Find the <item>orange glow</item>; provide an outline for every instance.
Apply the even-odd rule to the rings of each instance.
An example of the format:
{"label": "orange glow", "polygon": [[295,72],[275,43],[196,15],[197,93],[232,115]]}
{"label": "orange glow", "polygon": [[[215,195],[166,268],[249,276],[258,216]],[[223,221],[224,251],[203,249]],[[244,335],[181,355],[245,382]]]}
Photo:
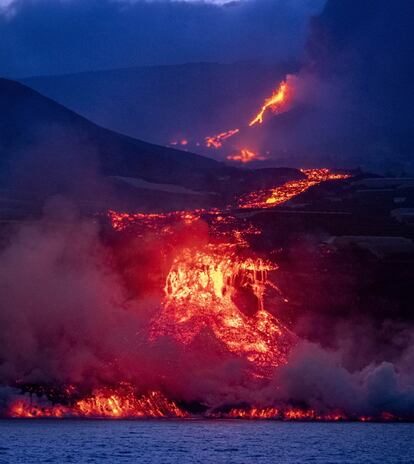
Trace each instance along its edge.
{"label": "orange glow", "polygon": [[272,420],[295,421],[318,421],[335,422],[345,420],[367,421],[367,418],[351,418],[340,412],[338,412],[327,414],[319,414],[311,409],[288,408],[266,407],[262,408],[256,407],[252,407],[247,409],[243,408],[234,408],[227,412],[216,412],[212,413],[207,417],[218,418],[236,419],[257,420]]}
{"label": "orange glow", "polygon": [[257,115],[253,118],[249,124],[249,128],[257,124],[262,124],[264,116],[267,110],[271,109],[270,110],[275,113],[279,113],[285,110],[287,104],[289,100],[289,96],[291,89],[286,81],[283,81],[273,93],[270,97],[266,99],[263,105]]}
{"label": "orange glow", "polygon": [[[134,392],[132,386],[124,385],[118,389],[98,389],[86,398],[75,401],[70,405],[53,404],[42,398],[25,396],[15,399],[8,408],[4,417],[19,419],[34,419],[51,418],[56,419],[75,418],[98,419],[141,419],[160,418],[164,419],[175,418],[186,419],[194,416],[178,406],[176,402],[168,399],[160,392],[152,391],[145,395],[137,396]],[[232,408],[228,412],[206,411],[201,417],[216,419],[224,418],[229,419],[256,420],[307,421],[322,421],[331,422],[346,421],[371,422],[376,421],[380,422],[401,421],[400,417],[387,412],[383,412],[375,416],[349,416],[339,411],[321,414],[312,409],[302,409],[283,406],[279,407],[270,406],[266,407]]]}
{"label": "orange glow", "polygon": [[59,405],[43,406],[39,404],[33,402],[26,398],[15,400],[10,406],[6,414],[7,417],[14,418],[59,418],[66,417],[71,410],[67,407]]}
{"label": "orange glow", "polygon": [[316,419],[316,413],[312,410],[290,409],[284,412],[284,419],[289,420],[312,420]]}
{"label": "orange glow", "polygon": [[253,420],[262,419],[273,419],[280,418],[280,409],[272,407],[267,408],[252,408],[247,410],[245,409],[231,409],[228,414],[224,416],[228,418],[245,419]]}
{"label": "orange glow", "polygon": [[169,143],[170,146],[178,146],[176,145],[186,146],[190,143],[189,142],[186,138],[185,138],[178,140],[174,140]]}
{"label": "orange glow", "polygon": [[183,418],[189,415],[179,408],[175,402],[168,400],[165,396],[158,392],[150,392],[149,394],[139,397],[134,394],[132,388],[125,389],[125,386],[119,390],[105,389],[97,390],[89,397],[76,401],[73,406],[53,405],[43,405],[42,402],[30,399],[25,397],[14,401],[9,408],[7,417],[14,418],[65,418],[72,417],[117,419],[124,418]]}
{"label": "orange glow", "polygon": [[188,416],[175,403],[169,400],[159,392],[154,391],[144,396],[137,398],[133,393],[119,394],[104,390],[98,392],[91,397],[77,402],[74,409],[81,417],[127,418],[129,417],[136,418],[157,418],[176,417],[182,418]]}
{"label": "orange glow", "polygon": [[108,215],[113,229],[117,231],[121,231],[125,229],[130,225],[139,223],[149,231],[160,232],[169,225],[172,221],[182,221],[186,224],[190,224],[200,219],[201,214],[204,210],[182,211],[176,211],[168,213],[126,213],[109,210]]}
{"label": "orange glow", "polygon": [[241,130],[237,129],[233,129],[226,132],[223,132],[219,134],[211,136],[205,138],[205,145],[209,148],[213,148],[217,149],[221,147],[222,147],[223,142],[229,138],[237,134]]}
{"label": "orange glow", "polygon": [[[149,232],[154,236],[174,233],[174,224],[185,225],[189,227],[202,220],[209,225],[208,239],[197,245],[180,244],[175,241],[166,269],[161,307],[150,323],[150,340],[167,336],[187,347],[201,335],[207,333],[220,342],[230,355],[240,358],[247,362],[249,377],[263,380],[271,377],[275,367],[285,364],[291,349],[298,339],[278,319],[274,310],[270,313],[264,300],[269,291],[280,297],[279,302],[285,301],[274,281],[272,273],[279,267],[273,262],[254,255],[250,249],[247,236],[261,233],[246,220],[230,214],[230,207],[223,210],[214,209],[210,210],[176,211],[165,213],[140,213],[132,214],[109,211],[109,218],[114,229],[121,231],[132,225],[137,226],[136,233]],[[240,206],[267,208],[284,202],[303,192],[313,185],[329,180],[344,179],[347,175],[331,173],[328,169],[302,170],[306,179],[288,182],[281,187],[251,194],[240,200]],[[74,410],[87,417],[104,417],[107,410],[110,417],[148,417],[147,409],[133,397],[96,394],[75,404]],[[314,411],[295,409],[282,409],[271,406],[266,408],[234,409],[220,417],[293,420],[340,420],[343,416],[336,414],[329,416],[318,416]],[[181,417],[176,411],[172,417]],[[175,410],[172,406],[167,410]]]}
{"label": "orange glow", "polygon": [[[261,370],[284,363],[295,338],[281,323],[264,308],[264,296],[268,286],[277,289],[268,279],[268,271],[275,270],[276,266],[262,259],[239,256],[235,247],[228,244],[208,245],[200,249],[184,249],[176,256],[166,280],[164,291],[165,295],[162,312],[152,321],[151,335],[153,339],[168,335],[184,344],[190,344],[197,335],[207,326],[229,351],[248,360],[254,368]],[[256,307],[250,308],[252,315],[247,317],[233,301],[238,291],[249,292]]]}
{"label": "orange glow", "polygon": [[237,161],[243,163],[243,164],[248,163],[254,160],[265,160],[266,158],[261,156],[254,152],[250,150],[246,149],[243,149],[238,152],[231,155],[227,156],[227,159],[233,161]]}
{"label": "orange glow", "polygon": [[306,177],[305,179],[290,181],[279,187],[250,193],[239,200],[239,207],[244,208],[270,208],[286,202],[308,190],[311,187],[327,181],[346,179],[350,177],[349,175],[332,173],[327,169],[310,169],[306,170],[302,169],[301,171]]}

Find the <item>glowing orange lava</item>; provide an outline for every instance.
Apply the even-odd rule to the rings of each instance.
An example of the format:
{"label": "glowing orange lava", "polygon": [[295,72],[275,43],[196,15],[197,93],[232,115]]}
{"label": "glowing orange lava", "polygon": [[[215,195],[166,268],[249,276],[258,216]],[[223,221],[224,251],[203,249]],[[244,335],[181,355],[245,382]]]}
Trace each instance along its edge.
{"label": "glowing orange lava", "polygon": [[233,136],[237,134],[241,130],[237,129],[233,129],[213,136],[206,137],[205,139],[205,143],[208,148],[213,148],[217,149],[221,147],[222,147],[223,140],[224,141]]}
{"label": "glowing orange lava", "polygon": [[227,418],[242,419],[256,420],[259,419],[273,419],[280,418],[281,413],[279,409],[274,407],[260,408],[252,407],[254,408],[247,409],[235,408],[231,410],[223,416]]}
{"label": "glowing orange lava", "polygon": [[133,393],[132,388],[126,389],[124,387],[119,390],[107,389],[101,389],[96,391],[90,396],[76,401],[72,406],[68,406],[57,404],[53,404],[37,399],[29,398],[25,396],[15,400],[10,406],[6,415],[11,418],[65,418],[72,417],[118,419],[123,418],[183,418],[189,415],[178,407],[176,403],[167,399],[163,394],[155,391],[143,396],[137,396]]}
{"label": "glowing orange lava", "polygon": [[139,223],[142,227],[149,231],[158,232],[167,232],[172,222],[182,221],[186,224],[190,224],[200,219],[200,217],[204,210],[182,211],[175,211],[167,213],[126,213],[109,210],[108,215],[114,230],[121,231],[125,229],[130,225]]}
{"label": "glowing orange lava", "polygon": [[289,100],[290,88],[287,81],[283,81],[273,93],[270,97],[266,99],[263,105],[257,115],[253,118],[249,124],[249,128],[257,124],[262,124],[263,122],[264,115],[269,108],[272,112],[277,113],[284,111]]}
{"label": "glowing orange lava", "polygon": [[[327,414],[319,414],[315,411],[311,409],[303,409],[287,407],[262,407],[253,407],[249,408],[234,408],[227,412],[221,413],[216,412],[211,414],[211,417],[218,418],[236,419],[257,420],[271,420],[294,421],[319,421],[334,422],[347,420],[366,421],[366,418],[356,417],[349,417],[340,412],[336,412]],[[378,418],[380,420],[384,419]]]}
{"label": "glowing orange lava", "polygon": [[239,200],[239,208],[270,208],[286,202],[308,190],[311,187],[326,181],[346,179],[350,177],[349,175],[332,173],[327,169],[302,169],[301,171],[306,177],[305,179],[290,181],[279,187],[250,193]]}
{"label": "glowing orange lava", "polygon": [[[166,280],[163,308],[158,316],[153,320],[151,332],[153,338],[168,335],[184,344],[190,344],[204,328],[209,328],[217,339],[221,341],[230,352],[245,358],[260,370],[285,363],[287,355],[295,338],[275,317],[265,310],[263,300],[267,288],[272,287],[277,290],[268,278],[268,272],[277,268],[271,263],[258,258],[243,257],[238,255],[236,247],[226,244],[208,245],[201,249],[184,249],[176,256]],[[254,301],[254,307],[249,308],[251,314],[247,315],[241,311],[235,302],[238,294],[247,292],[251,297],[250,302]]]}
{"label": "glowing orange lava", "polygon": [[[210,210],[178,211],[166,213],[140,213],[132,214],[110,211],[109,216],[114,229],[120,231],[131,225],[138,226],[138,234],[142,231],[157,235],[173,233],[172,224],[179,223],[192,227],[198,220],[205,220],[209,226],[210,242],[192,246],[175,247],[165,278],[164,294],[158,314],[152,320],[150,326],[150,340],[167,336],[188,347],[201,334],[207,334],[220,342],[230,355],[239,357],[247,362],[252,378],[264,380],[274,373],[274,368],[285,364],[289,353],[297,338],[266,308],[265,296],[272,291],[283,303],[283,297],[270,277],[270,273],[278,269],[275,263],[256,256],[250,251],[246,235],[261,233],[253,225],[231,214],[229,208],[221,211],[217,209]],[[88,398],[78,401],[72,409],[71,414],[87,417],[132,417],[164,417],[155,405],[148,406],[148,397],[138,399],[133,395],[121,395],[114,393],[99,392]],[[253,193],[241,199],[238,206],[267,208],[287,201],[312,186],[328,180],[343,179],[350,176],[342,174],[334,174],[326,169],[302,170],[306,178],[301,180],[288,182],[277,188]],[[320,416],[311,410],[271,407],[266,408],[234,409],[227,413],[216,416],[207,414],[207,417],[227,417],[250,419],[311,420],[341,420],[343,415]],[[173,402],[160,411],[171,417],[184,417],[185,413]],[[61,408],[49,410],[44,414],[67,415]],[[157,404],[166,400],[157,398]]]}
{"label": "glowing orange lava", "polygon": [[[295,338],[275,317],[266,310],[264,303],[265,292],[271,288],[280,294],[277,287],[269,278],[269,272],[277,269],[277,264],[246,254],[249,247],[245,234],[256,234],[261,232],[241,222],[227,212],[216,210],[197,210],[152,214],[138,213],[134,215],[114,212],[109,213],[113,227],[117,230],[122,230],[129,225],[137,223],[146,230],[158,234],[171,232],[171,223],[178,220],[190,226],[204,215],[209,215],[210,233],[214,240],[210,243],[193,248],[178,248],[165,281],[164,298],[159,315],[151,323],[151,339],[168,336],[188,346],[206,327],[232,353],[249,361],[254,369],[262,374],[268,369],[285,363]],[[277,188],[253,193],[240,200],[239,208],[268,208],[285,202],[311,187],[324,181],[348,178],[343,174],[334,174],[326,169],[302,170],[306,178],[288,182]],[[248,307],[245,312],[237,305],[245,297],[248,301]]]}
{"label": "glowing orange lava", "polygon": [[266,158],[262,156],[259,155],[253,151],[247,149],[243,149],[238,152],[228,156],[227,157],[228,160],[241,162],[241,163],[245,164],[255,160],[265,160]]}

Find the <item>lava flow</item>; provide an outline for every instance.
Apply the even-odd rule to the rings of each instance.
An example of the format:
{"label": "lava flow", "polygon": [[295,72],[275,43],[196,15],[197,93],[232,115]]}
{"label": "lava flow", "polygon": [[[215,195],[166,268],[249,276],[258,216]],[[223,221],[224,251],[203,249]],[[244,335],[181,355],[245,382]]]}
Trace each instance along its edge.
{"label": "lava flow", "polygon": [[[190,226],[200,220],[203,215],[209,216],[210,236],[213,240],[195,247],[177,248],[165,279],[164,296],[161,310],[151,323],[151,339],[168,336],[185,345],[190,345],[196,337],[206,329],[232,353],[248,361],[256,375],[265,375],[270,369],[285,363],[289,352],[296,340],[292,333],[274,316],[266,310],[264,302],[265,292],[271,289],[283,300],[278,288],[269,278],[269,272],[277,270],[277,264],[250,254],[246,234],[257,234],[256,229],[237,222],[236,218],[227,212],[217,210],[209,211],[196,210],[191,212],[180,211],[160,214],[146,214],[140,213],[133,215],[110,212],[113,228],[120,231],[132,223],[152,233],[172,234],[171,223],[178,221]],[[238,206],[244,208],[268,208],[284,202],[303,192],[312,186],[328,180],[343,179],[348,175],[332,174],[328,169],[302,170],[306,178],[302,180],[291,181],[275,189],[255,192],[241,199]]]}
{"label": "lava flow", "polygon": [[286,202],[308,190],[311,187],[327,181],[347,179],[351,175],[333,173],[326,169],[302,169],[301,171],[306,177],[305,179],[289,181],[281,186],[276,188],[253,192],[241,198],[239,202],[239,208],[271,208]]}
{"label": "lava flow", "polygon": [[[268,272],[277,269],[275,265],[262,259],[238,256],[236,248],[228,244],[208,245],[198,250],[184,249],[176,256],[166,280],[163,310],[154,320],[152,326],[152,337],[169,336],[187,345],[207,327],[214,335],[230,352],[251,362],[255,370],[260,371],[285,363],[287,355],[294,339],[293,335],[273,316],[264,309],[264,296],[267,288],[271,287],[278,291],[277,287],[268,279]],[[242,311],[238,299],[248,301],[247,307]]]}
{"label": "lava flow", "polygon": [[283,111],[286,107],[289,101],[290,91],[290,87],[287,81],[280,82],[280,84],[270,97],[266,99],[263,105],[257,115],[253,118],[249,124],[249,128],[257,124],[262,124],[263,122],[264,115],[269,108],[273,113],[279,113]]}
{"label": "lava flow", "polygon": [[[114,230],[120,233],[130,228],[131,235],[143,237],[148,236],[157,241],[157,257],[151,255],[150,259],[163,260],[166,265],[160,271],[161,300],[149,319],[145,342],[149,346],[165,339],[173,340],[185,352],[196,350],[202,340],[203,350],[217,352],[218,356],[242,366],[243,376],[250,385],[264,385],[272,379],[276,371],[286,365],[291,350],[299,340],[277,317],[286,301],[275,282],[278,267],[275,262],[257,255],[250,247],[248,237],[261,233],[243,216],[239,217],[236,210],[232,215],[230,207],[221,211],[217,209],[210,210],[176,211],[165,213],[140,213],[132,214],[110,211],[108,215]],[[185,418],[192,414],[165,395],[159,387],[145,394],[136,391],[132,384],[123,383],[117,386],[98,388],[85,395],[78,395],[76,386],[63,391],[62,396],[26,394],[18,395],[10,404],[4,415],[15,418],[40,418],[44,417],[63,418]],[[275,206],[302,192],[311,186],[328,180],[348,177],[323,169],[302,171],[308,178],[300,181],[293,181],[270,191],[253,194],[257,205]],[[264,408],[235,408],[222,413],[213,408],[203,413],[204,417],[216,417],[291,420],[328,420],[308,410],[279,409],[271,405]],[[193,233],[202,222],[208,226],[203,239],[194,239]],[[192,240],[186,241],[183,237],[191,236]]]}
{"label": "lava flow", "polygon": [[104,418],[109,419],[132,418],[183,418],[189,415],[179,408],[175,402],[168,400],[162,393],[154,391],[146,395],[136,396],[131,386],[124,385],[118,389],[102,389],[94,391],[91,396],[75,401],[73,405],[52,404],[48,401],[33,397],[23,396],[13,401],[6,412],[6,416],[12,418],[72,418],[76,417],[87,418]]}
{"label": "lava flow", "polygon": [[222,147],[223,141],[224,141],[233,136],[237,134],[241,130],[237,129],[233,129],[216,135],[206,137],[205,139],[205,143],[208,148],[213,148],[217,149]]}
{"label": "lava flow", "polygon": [[244,164],[249,163],[255,160],[265,160],[266,158],[262,156],[251,150],[245,149],[241,149],[240,151],[228,156],[227,157],[228,160],[232,161],[236,161],[240,162]]}

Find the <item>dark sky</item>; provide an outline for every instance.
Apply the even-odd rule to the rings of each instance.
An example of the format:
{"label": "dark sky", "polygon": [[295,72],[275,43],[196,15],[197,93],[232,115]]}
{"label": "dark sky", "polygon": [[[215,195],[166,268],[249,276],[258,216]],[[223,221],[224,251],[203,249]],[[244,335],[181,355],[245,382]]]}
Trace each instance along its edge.
{"label": "dark sky", "polygon": [[8,77],[19,77],[41,74],[53,74],[151,64],[173,64],[200,61],[230,62],[254,59],[277,61],[300,57],[307,35],[310,16],[322,10],[325,0],[243,0],[218,4],[213,2],[162,0],[155,1],[133,0],[0,0],[2,11],[0,18],[0,75]]}

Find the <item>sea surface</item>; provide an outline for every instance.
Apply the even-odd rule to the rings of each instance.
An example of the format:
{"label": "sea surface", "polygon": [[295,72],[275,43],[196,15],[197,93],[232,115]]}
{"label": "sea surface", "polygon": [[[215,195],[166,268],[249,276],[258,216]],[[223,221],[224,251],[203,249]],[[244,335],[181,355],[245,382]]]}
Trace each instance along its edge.
{"label": "sea surface", "polygon": [[390,423],[292,423],[265,421],[213,420],[156,421],[23,420],[0,420],[0,464],[45,463],[153,463],[161,464],[176,463],[227,463],[389,463],[414,463],[414,424]]}

